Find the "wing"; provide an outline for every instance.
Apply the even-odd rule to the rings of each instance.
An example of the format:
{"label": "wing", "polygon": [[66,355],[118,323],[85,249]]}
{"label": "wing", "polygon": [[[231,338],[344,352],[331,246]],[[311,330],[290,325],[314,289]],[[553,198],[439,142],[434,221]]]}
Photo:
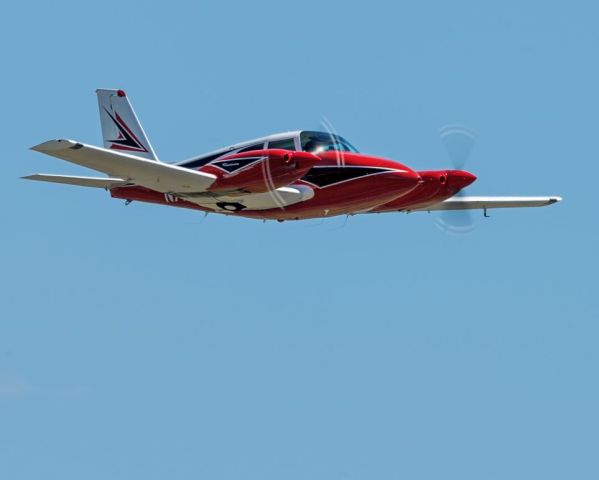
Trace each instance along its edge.
{"label": "wing", "polygon": [[216,179],[215,175],[142,158],[133,155],[62,139],[64,140],[52,140],[33,147],[33,150],[102,172],[115,178],[130,182],[164,193],[196,193],[205,192]]}
{"label": "wing", "polygon": [[23,177],[22,178],[24,179],[57,183],[89,187],[109,189],[119,185],[123,185],[127,183],[125,180],[118,178],[104,178],[94,177],[72,176],[66,176],[50,174],[35,174]]}
{"label": "wing", "polygon": [[499,197],[467,196],[462,197],[453,197],[432,205],[411,210],[413,211],[459,210],[474,209],[508,208],[538,207],[550,205],[562,200],[559,196],[544,197],[529,197],[503,196]]}

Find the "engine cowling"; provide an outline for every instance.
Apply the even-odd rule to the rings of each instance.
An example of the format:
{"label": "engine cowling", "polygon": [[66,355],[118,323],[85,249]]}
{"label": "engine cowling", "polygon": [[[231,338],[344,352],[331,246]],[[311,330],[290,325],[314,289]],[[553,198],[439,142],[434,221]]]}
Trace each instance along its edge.
{"label": "engine cowling", "polygon": [[319,157],[308,152],[282,150],[278,149],[268,149],[239,153],[220,158],[203,167],[202,171],[216,175],[217,179],[211,186],[209,190],[216,193],[265,193],[290,184],[304,176],[312,167],[321,161]]}

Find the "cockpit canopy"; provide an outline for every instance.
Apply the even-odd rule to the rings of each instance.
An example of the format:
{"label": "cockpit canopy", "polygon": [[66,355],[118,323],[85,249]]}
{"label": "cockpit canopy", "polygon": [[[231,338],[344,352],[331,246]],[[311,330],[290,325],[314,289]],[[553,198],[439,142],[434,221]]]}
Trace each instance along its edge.
{"label": "cockpit canopy", "polygon": [[223,156],[267,149],[300,150],[316,154],[331,151],[349,152],[358,153],[357,149],[350,144],[347,140],[338,135],[326,132],[310,131],[302,131],[300,132],[290,132],[287,134],[278,134],[235,145],[205,154],[199,157],[181,162],[178,164],[189,168],[196,168],[201,167]]}
{"label": "cockpit canopy", "polygon": [[301,150],[316,154],[328,151],[337,151],[358,153],[358,150],[354,147],[345,139],[337,135],[328,132],[308,131],[302,131],[300,134],[300,138]]}

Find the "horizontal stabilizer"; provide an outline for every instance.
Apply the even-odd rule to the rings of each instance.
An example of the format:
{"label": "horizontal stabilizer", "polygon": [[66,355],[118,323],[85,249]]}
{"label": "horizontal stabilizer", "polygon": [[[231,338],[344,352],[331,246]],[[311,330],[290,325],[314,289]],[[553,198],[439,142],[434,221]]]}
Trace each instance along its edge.
{"label": "horizontal stabilizer", "polygon": [[109,189],[116,186],[122,185],[128,183],[124,180],[119,178],[106,178],[92,177],[72,176],[68,176],[49,174],[35,174],[23,177],[22,178],[24,179],[57,183],[88,187]]}
{"label": "horizontal stabilizer", "polygon": [[462,197],[453,197],[439,203],[420,208],[414,209],[413,211],[459,210],[474,209],[509,208],[539,207],[553,204],[562,200],[561,197],[554,196],[548,197],[529,197],[503,196],[499,197],[467,196]]}
{"label": "horizontal stabilizer", "polygon": [[200,193],[206,191],[212,184],[217,177],[214,175],[174,165],[166,164],[124,153],[63,139],[49,141],[33,147],[33,150],[102,172],[110,176],[154,190],[165,193]]}

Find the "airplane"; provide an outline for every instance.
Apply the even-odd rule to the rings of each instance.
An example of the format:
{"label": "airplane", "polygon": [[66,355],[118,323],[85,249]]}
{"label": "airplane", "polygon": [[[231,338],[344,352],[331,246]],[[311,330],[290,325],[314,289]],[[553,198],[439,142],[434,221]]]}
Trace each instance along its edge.
{"label": "airplane", "polygon": [[30,148],[35,151],[104,173],[105,177],[72,176],[49,174],[27,175],[24,179],[106,189],[113,198],[171,206],[262,220],[298,220],[348,215],[393,212],[414,212],[481,209],[487,217],[487,209],[547,206],[562,200],[557,196],[530,197],[460,196],[459,192],[476,180],[476,176],[466,171],[453,169],[416,171],[396,161],[360,153],[346,140],[335,133],[305,130],[275,134],[239,143],[174,163],[167,163],[159,160],[124,90],[118,89],[97,89],[104,148],[66,139],[50,140]]}

